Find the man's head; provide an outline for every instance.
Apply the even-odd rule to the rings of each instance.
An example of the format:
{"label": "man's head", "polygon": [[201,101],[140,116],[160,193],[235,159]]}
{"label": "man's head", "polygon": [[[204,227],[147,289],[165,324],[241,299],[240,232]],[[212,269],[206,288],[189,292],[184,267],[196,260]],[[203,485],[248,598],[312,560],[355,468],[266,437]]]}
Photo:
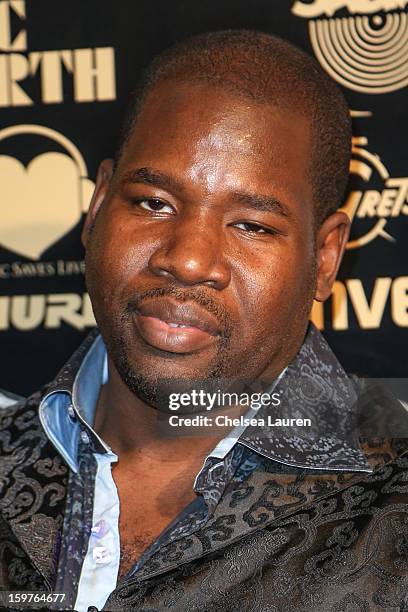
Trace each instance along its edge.
{"label": "man's head", "polygon": [[347,240],[348,222],[344,214],[337,211],[346,184],[350,150],[350,122],[343,96],[310,57],[287,43],[263,33],[238,31],[204,34],[177,45],[155,60],[138,87],[123,132],[115,164],[106,160],[101,166],[84,234],[86,247],[87,282],[97,320],[114,366],[129,389],[153,405],[165,409],[166,395],[180,387],[184,390],[243,378],[254,378],[267,371],[273,377],[293,358],[302,343],[313,298],[327,299]]}
{"label": "man's head", "polygon": [[316,221],[320,222],[338,208],[346,187],[349,168],[351,133],[351,126],[347,104],[340,90],[321,68],[314,59],[290,43],[265,33],[253,31],[237,30],[212,32],[192,37],[171,47],[154,59],[136,86],[123,124],[114,162],[117,163],[131,134],[141,108],[147,97],[157,83],[166,80],[175,83],[192,83],[218,86],[244,100],[257,104],[270,104],[306,117],[311,121],[312,135],[310,165],[310,179],[315,189]]}

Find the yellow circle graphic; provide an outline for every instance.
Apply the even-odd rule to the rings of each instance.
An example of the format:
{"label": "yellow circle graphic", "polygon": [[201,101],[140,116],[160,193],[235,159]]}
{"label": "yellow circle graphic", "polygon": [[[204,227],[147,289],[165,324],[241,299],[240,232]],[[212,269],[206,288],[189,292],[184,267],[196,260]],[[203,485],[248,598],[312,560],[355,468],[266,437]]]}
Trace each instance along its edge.
{"label": "yellow circle graphic", "polygon": [[310,40],[315,54],[324,69],[340,84],[358,92],[376,94],[386,93],[400,89],[408,84],[408,15],[402,11],[371,17],[357,15],[343,18],[310,20],[309,25]]}

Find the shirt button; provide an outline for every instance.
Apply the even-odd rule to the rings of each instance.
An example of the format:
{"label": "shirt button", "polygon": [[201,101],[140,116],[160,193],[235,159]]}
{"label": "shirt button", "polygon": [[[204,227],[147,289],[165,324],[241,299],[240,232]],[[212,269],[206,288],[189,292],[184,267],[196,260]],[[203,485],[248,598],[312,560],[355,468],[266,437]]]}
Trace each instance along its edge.
{"label": "shirt button", "polygon": [[106,548],[107,547],[99,546],[95,546],[92,552],[93,556],[93,559],[96,564],[104,565],[110,563],[110,562],[112,558],[109,552]]}
{"label": "shirt button", "polygon": [[81,430],[80,437],[83,443],[87,444],[91,441],[90,440],[88,433],[84,430]]}
{"label": "shirt button", "polygon": [[91,529],[91,533],[95,538],[99,539],[103,537],[107,532],[109,529],[109,527],[106,521],[102,519],[96,523],[95,524]]}
{"label": "shirt button", "polygon": [[71,420],[75,421],[76,420],[76,416],[74,408],[72,404],[71,403],[68,407],[68,414],[71,419]]}

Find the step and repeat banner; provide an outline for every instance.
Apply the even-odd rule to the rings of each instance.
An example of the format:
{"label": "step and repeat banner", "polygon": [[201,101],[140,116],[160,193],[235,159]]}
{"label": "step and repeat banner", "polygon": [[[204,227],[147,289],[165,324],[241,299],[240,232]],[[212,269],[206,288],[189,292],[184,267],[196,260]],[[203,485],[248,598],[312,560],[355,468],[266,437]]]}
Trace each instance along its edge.
{"label": "step and repeat banner", "polygon": [[238,28],[258,29],[286,38],[309,52],[345,92],[353,119],[353,153],[350,184],[343,208],[352,219],[352,232],[344,261],[331,298],[324,306],[316,304],[311,317],[324,333],[347,370],[375,377],[407,377],[408,337],[408,0],[122,0],[118,3],[110,0],[0,0],[0,387],[26,396],[53,376],[95,323],[84,283],[84,255],[79,238],[100,160],[113,154],[121,117],[134,81],[153,56],[172,43],[191,34],[215,29]]}

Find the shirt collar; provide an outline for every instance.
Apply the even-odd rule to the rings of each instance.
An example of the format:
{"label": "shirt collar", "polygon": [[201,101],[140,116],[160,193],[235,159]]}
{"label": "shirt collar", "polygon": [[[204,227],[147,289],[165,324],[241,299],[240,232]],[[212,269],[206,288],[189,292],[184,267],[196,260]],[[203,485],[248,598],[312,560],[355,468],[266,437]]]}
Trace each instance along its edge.
{"label": "shirt collar", "polygon": [[94,420],[96,406],[101,386],[107,382],[108,374],[106,349],[101,336],[93,331],[64,367],[55,379],[39,407],[39,417],[46,434],[74,472],[78,472],[78,449],[79,439],[88,440],[94,451],[103,453],[112,451],[109,447],[100,437],[92,427]]}
{"label": "shirt collar", "polygon": [[[311,428],[293,425],[282,427],[269,426],[267,411],[271,409],[265,406],[258,411],[257,418],[265,420],[265,425],[235,430],[219,443],[210,456],[221,458],[225,457],[237,441],[265,457],[286,465],[307,469],[354,471],[372,471],[359,444],[356,430],[357,404],[357,395],[354,384],[346,374],[321,334],[311,323],[303,344],[297,356],[282,373],[274,384],[281,397],[281,405],[274,409],[273,417],[282,419],[307,418],[311,420]],[[95,452],[112,452],[92,427],[95,409],[101,385],[107,381],[107,361],[105,345],[97,330],[93,330],[54,380],[40,405],[40,419],[46,434],[73,470],[78,471],[77,456],[79,438],[85,431]]]}

